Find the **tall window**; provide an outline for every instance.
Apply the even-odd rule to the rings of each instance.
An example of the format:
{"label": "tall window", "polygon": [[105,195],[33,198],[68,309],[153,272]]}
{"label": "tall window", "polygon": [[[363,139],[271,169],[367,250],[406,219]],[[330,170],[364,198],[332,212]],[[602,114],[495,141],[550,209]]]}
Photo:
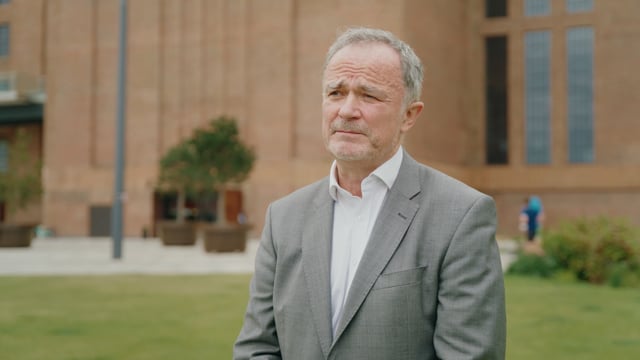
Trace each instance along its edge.
{"label": "tall window", "polygon": [[5,173],[8,171],[9,163],[9,153],[8,142],[5,140],[0,139],[0,173]]}
{"label": "tall window", "polygon": [[574,163],[589,163],[594,161],[593,106],[593,50],[594,32],[590,26],[570,28],[567,32],[567,80],[568,110],[569,162]]}
{"label": "tall window", "polygon": [[582,12],[586,12],[594,10],[593,9],[593,0],[566,0],[566,8],[568,13]]}
{"label": "tall window", "polygon": [[550,31],[530,31],[525,34],[524,44],[525,50],[525,90],[526,156],[527,164],[550,164],[550,146],[551,140],[550,127],[551,111],[550,78],[551,35]]}
{"label": "tall window", "polygon": [[489,164],[506,164],[508,160],[507,106],[507,36],[494,36],[486,38],[485,43],[486,65],[485,75],[486,81],[486,162]]}
{"label": "tall window", "polygon": [[9,55],[9,42],[10,38],[9,33],[9,25],[7,24],[0,24],[0,57],[5,57]]}
{"label": "tall window", "polygon": [[507,0],[485,0],[485,13],[486,17],[490,18],[495,17],[503,17],[507,16]]}
{"label": "tall window", "polygon": [[10,76],[3,76],[1,77],[0,78],[0,91],[9,91],[13,89],[11,78]]}
{"label": "tall window", "polygon": [[550,0],[524,0],[524,12],[525,16],[545,16],[550,15],[551,11]]}

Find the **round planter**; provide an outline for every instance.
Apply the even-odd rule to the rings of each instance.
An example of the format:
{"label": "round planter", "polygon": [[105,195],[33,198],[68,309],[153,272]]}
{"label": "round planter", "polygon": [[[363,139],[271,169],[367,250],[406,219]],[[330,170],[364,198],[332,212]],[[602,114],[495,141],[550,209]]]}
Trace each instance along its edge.
{"label": "round planter", "polygon": [[252,227],[249,225],[230,225],[222,226],[210,225],[203,228],[204,238],[204,246],[206,252],[243,252],[245,251],[248,232]]}
{"label": "round planter", "polygon": [[33,236],[33,231],[34,225],[28,225],[4,224],[0,224],[0,247],[30,247]]}
{"label": "round planter", "polygon": [[196,233],[194,225],[189,223],[164,222],[158,225],[159,234],[163,244],[167,246],[191,246],[195,244],[196,240]]}

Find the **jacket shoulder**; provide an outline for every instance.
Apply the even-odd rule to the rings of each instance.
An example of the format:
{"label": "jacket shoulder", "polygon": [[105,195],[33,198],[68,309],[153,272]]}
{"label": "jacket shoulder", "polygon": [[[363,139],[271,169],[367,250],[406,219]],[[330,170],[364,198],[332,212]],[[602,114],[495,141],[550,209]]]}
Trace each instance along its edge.
{"label": "jacket shoulder", "polygon": [[456,202],[462,204],[471,204],[482,198],[487,198],[492,201],[491,197],[463,182],[455,178],[429,166],[419,163],[417,163],[420,180],[424,190],[432,200],[438,199],[447,202]]}
{"label": "jacket shoulder", "polygon": [[301,207],[308,207],[313,203],[325,197],[325,195],[330,198],[329,193],[329,185],[328,176],[313,183],[300,188],[285,196],[274,201],[271,205],[272,209],[293,208],[293,209]]}

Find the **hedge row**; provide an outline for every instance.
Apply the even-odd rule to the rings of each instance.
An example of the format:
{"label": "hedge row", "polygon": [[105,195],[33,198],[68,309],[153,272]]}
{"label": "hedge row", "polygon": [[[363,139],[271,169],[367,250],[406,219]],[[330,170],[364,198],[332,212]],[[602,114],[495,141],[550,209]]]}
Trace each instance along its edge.
{"label": "hedge row", "polygon": [[599,217],[592,219],[584,218],[565,222],[554,228],[548,230],[542,235],[544,255],[521,254],[516,262],[510,267],[509,272],[542,276],[550,276],[558,270],[565,270],[574,274],[577,279],[598,284],[608,283],[613,286],[635,286],[640,287],[640,231],[625,220],[605,217]]}

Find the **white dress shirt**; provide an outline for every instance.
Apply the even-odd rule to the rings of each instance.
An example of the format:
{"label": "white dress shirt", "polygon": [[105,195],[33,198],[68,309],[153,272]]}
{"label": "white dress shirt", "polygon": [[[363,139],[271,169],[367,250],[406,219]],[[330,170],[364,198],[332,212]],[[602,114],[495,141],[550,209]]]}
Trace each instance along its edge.
{"label": "white dress shirt", "polygon": [[331,260],[331,292],[332,314],[332,327],[334,335],[353,279],[367,244],[380,209],[387,193],[395,181],[399,171],[403,156],[403,151],[401,146],[393,157],[381,165],[362,181],[361,186],[362,197],[354,196],[338,184],[336,176],[337,166],[335,160],[332,165],[330,173],[330,194],[334,201],[333,228]]}

